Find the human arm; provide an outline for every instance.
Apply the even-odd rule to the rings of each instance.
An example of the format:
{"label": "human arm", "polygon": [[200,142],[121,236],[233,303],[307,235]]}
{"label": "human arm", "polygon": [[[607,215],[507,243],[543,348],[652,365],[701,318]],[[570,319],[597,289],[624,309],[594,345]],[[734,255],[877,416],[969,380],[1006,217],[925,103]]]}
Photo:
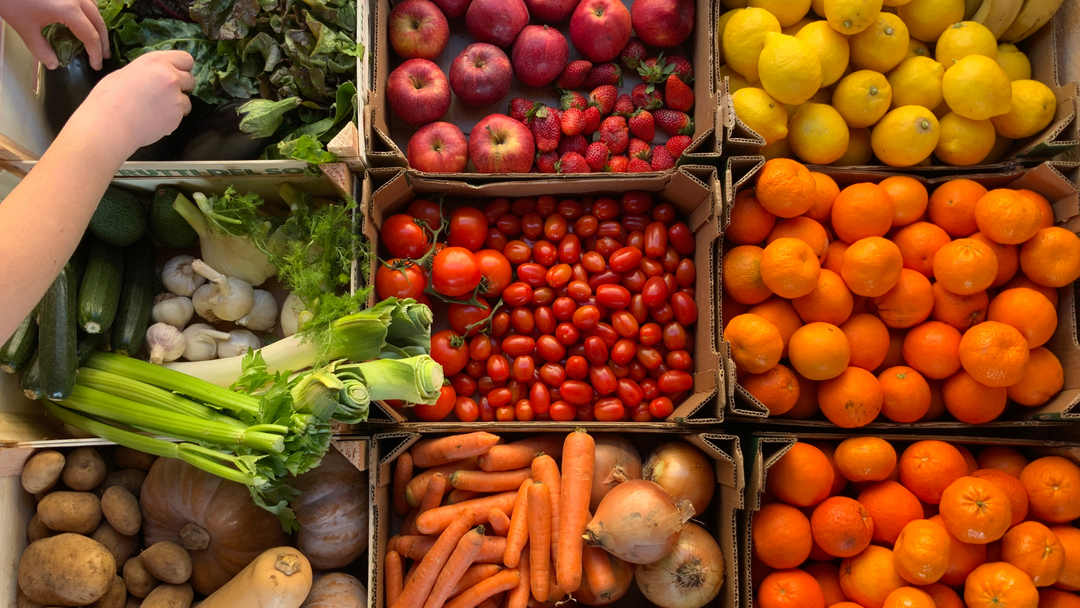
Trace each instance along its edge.
{"label": "human arm", "polygon": [[0,18],[12,26],[37,60],[52,70],[59,66],[57,56],[42,33],[44,27],[56,23],[64,24],[85,45],[92,68],[101,70],[103,58],[110,58],[110,52],[106,25],[98,10],[95,0],[0,0]]}

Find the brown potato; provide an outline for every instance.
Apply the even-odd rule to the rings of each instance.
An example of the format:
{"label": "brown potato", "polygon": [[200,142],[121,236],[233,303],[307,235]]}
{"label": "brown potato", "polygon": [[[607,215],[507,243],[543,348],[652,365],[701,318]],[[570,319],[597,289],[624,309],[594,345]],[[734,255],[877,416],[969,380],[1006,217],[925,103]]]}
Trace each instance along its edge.
{"label": "brown potato", "polygon": [[190,584],[185,583],[180,585],[162,584],[155,588],[142,602],[142,608],[189,608],[194,598],[194,593]]}
{"label": "brown potato", "polygon": [[142,603],[142,599],[132,595],[129,595],[125,604],[124,608],[141,608]]}
{"label": "brown potato", "polygon": [[69,488],[76,491],[91,491],[102,482],[106,474],[106,464],[96,449],[89,447],[81,447],[71,452],[67,457],[61,475],[62,482]]}
{"label": "brown potato", "polygon": [[34,542],[43,538],[47,538],[56,535],[56,532],[52,530],[42,522],[36,514],[29,520],[27,534],[30,542]]}
{"label": "brown potato", "polygon": [[102,521],[90,536],[108,549],[115,559],[118,570],[122,570],[124,565],[138,550],[138,536],[120,534],[106,521]]}
{"label": "brown potato", "polygon": [[118,469],[126,469],[131,468],[149,471],[151,467],[158,457],[150,454],[119,445],[114,451],[112,455],[113,462]]}
{"label": "brown potato", "polygon": [[16,608],[44,608],[44,605],[29,599],[20,588],[17,595],[17,599]]}
{"label": "brown potato", "polygon": [[108,488],[119,485],[125,488],[133,495],[137,497],[140,495],[142,484],[146,477],[147,473],[139,469],[122,469],[124,470],[114,471],[106,475],[104,480],[94,491],[98,496],[102,496]]}
{"label": "brown potato", "polygon": [[128,560],[123,567],[123,577],[129,593],[139,598],[144,598],[161,582],[148,571],[142,561],[140,555]]}
{"label": "brown potato", "polygon": [[104,516],[119,533],[127,535],[136,535],[141,527],[142,517],[141,512],[137,498],[126,488],[118,485],[106,489],[101,498],[101,509]]}
{"label": "brown potato", "polygon": [[50,606],[82,606],[95,602],[107,593],[116,575],[115,561],[107,549],[95,540],[75,534],[65,533],[32,543],[24,552],[19,563],[18,578],[19,586],[29,599]]}
{"label": "brown potato", "polygon": [[39,494],[52,488],[60,478],[61,473],[65,466],[66,459],[63,454],[53,450],[45,450],[35,454],[25,463],[21,478],[22,486],[29,494]]}
{"label": "brown potato", "polygon": [[184,548],[169,541],[160,541],[147,548],[140,554],[140,558],[146,568],[153,576],[166,583],[174,585],[185,583],[191,576],[193,567],[190,556]]}
{"label": "brown potato", "polygon": [[94,494],[87,492],[70,492],[63,491],[52,493],[44,497],[38,505],[37,513],[42,523],[51,529],[60,532],[71,532],[81,534],[89,534],[96,529],[102,518],[100,500]]}
{"label": "brown potato", "polygon": [[95,602],[89,605],[89,608],[124,608],[128,595],[123,579],[119,576],[115,576],[112,584],[106,594]]}

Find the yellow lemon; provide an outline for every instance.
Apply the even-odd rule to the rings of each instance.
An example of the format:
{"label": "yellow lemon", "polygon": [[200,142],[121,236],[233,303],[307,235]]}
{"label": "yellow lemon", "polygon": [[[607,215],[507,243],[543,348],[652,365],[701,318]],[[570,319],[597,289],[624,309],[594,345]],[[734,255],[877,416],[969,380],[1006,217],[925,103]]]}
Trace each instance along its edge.
{"label": "yellow lemon", "polygon": [[919,40],[930,41],[936,41],[945,29],[952,24],[962,21],[965,10],[964,0],[913,0],[897,8],[897,14],[907,25],[911,36]]}
{"label": "yellow lemon", "polygon": [[911,166],[921,162],[930,156],[938,144],[940,129],[939,122],[932,112],[919,106],[904,106],[895,109],[886,114],[873,129],[871,136],[871,145],[875,154],[879,160],[891,166],[902,167]]}
{"label": "yellow lemon", "polygon": [[786,137],[788,132],[787,124],[788,120],[788,114],[783,105],[770,96],[765,90],[753,87],[747,87],[739,90],[732,95],[732,101],[736,115],[744,124],[758,134],[769,144]]}
{"label": "yellow lemon", "polygon": [[996,138],[994,127],[990,120],[972,120],[951,112],[940,119],[940,137],[934,152],[936,157],[946,164],[956,166],[967,166],[977,164],[985,158],[993,148]]}
{"label": "yellow lemon", "polygon": [[794,36],[805,26],[817,20],[808,15],[792,25],[788,26],[782,28],[782,33],[786,35]]}
{"label": "yellow lemon", "polygon": [[727,65],[753,83],[759,81],[758,68],[758,59],[765,44],[765,34],[772,32],[779,33],[781,29],[779,23],[773,15],[764,9],[749,8],[737,12],[728,21],[722,37],[722,49]]}
{"label": "yellow lemon", "polygon": [[801,104],[811,97],[820,87],[821,79],[821,64],[811,45],[795,37],[770,32],[766,34],[764,47],[759,59],[758,70],[763,88],[779,102],[792,104]]}
{"label": "yellow lemon", "polygon": [[860,70],[845,77],[838,83],[832,95],[832,105],[840,114],[850,128],[865,128],[877,123],[888,111],[892,98],[892,89],[885,76],[880,73],[868,70]]}
{"label": "yellow lemon", "polygon": [[747,4],[747,0],[720,0],[721,5],[726,9],[733,9],[746,8],[748,3]]}
{"label": "yellow lemon", "polygon": [[784,104],[785,108],[789,117],[794,115],[803,104],[810,103],[816,103],[831,104],[831,95],[827,89],[819,89],[811,98],[802,104],[795,105],[793,104]]}
{"label": "yellow lemon", "polygon": [[1011,107],[1012,87],[1008,76],[995,60],[981,55],[968,55],[947,69],[943,78],[943,96],[951,109],[962,116],[976,120],[982,120],[1008,113]]}
{"label": "yellow lemon", "polygon": [[842,156],[848,147],[849,129],[840,114],[831,106],[817,103],[807,103],[802,106],[789,122],[787,139],[793,153],[804,162],[815,164],[829,164]]}
{"label": "yellow lemon", "polygon": [[825,17],[833,28],[838,32],[845,35],[851,35],[863,31],[874,23],[882,7],[882,0],[824,0],[823,7]]}
{"label": "yellow lemon", "polygon": [[788,139],[784,138],[777,141],[760,149],[759,153],[766,161],[775,158],[789,158],[793,159],[794,155],[791,150]]}
{"label": "yellow lemon", "polygon": [[884,0],[884,7],[898,7],[904,5],[912,0]]}
{"label": "yellow lemon", "polygon": [[733,93],[743,88],[753,86],[744,77],[733,70],[725,64],[718,68],[719,81],[723,82],[725,76],[728,80],[728,92]]}
{"label": "yellow lemon", "polygon": [[824,19],[825,15],[824,8],[824,0],[811,0],[811,9],[814,14],[823,19]]}
{"label": "yellow lemon", "polygon": [[819,58],[822,75],[821,86],[829,86],[836,82],[842,77],[848,66],[850,53],[849,42],[847,37],[839,33],[830,26],[827,21],[815,21],[802,28],[796,35],[797,38],[806,42],[813,48]]}
{"label": "yellow lemon", "polygon": [[1012,81],[1031,79],[1032,71],[1030,61],[1026,55],[1018,50],[1014,44],[1003,43],[998,46],[997,62],[1006,72]]}
{"label": "yellow lemon", "polygon": [[858,68],[886,72],[897,66],[908,55],[909,35],[906,25],[896,15],[882,12],[870,27],[850,37],[851,60],[853,65]]}
{"label": "yellow lemon", "polygon": [[722,13],[718,19],[716,33],[717,31],[717,51],[719,64],[723,65],[725,62],[723,51],[723,36],[727,23],[736,12],[742,9],[734,9]]}
{"label": "yellow lemon", "polygon": [[1011,147],[1014,140],[1002,136],[997,134],[994,146],[991,151],[979,164],[993,164],[999,162],[1007,153]]}
{"label": "yellow lemon", "polygon": [[917,56],[928,57],[932,57],[929,47],[923,42],[914,38],[909,38],[909,42],[907,54],[905,55],[905,59]]}
{"label": "yellow lemon", "polygon": [[1048,126],[1053,119],[1057,109],[1057,99],[1053,92],[1046,84],[1033,80],[1018,80],[1011,83],[1012,92],[1011,109],[1008,113],[996,116],[991,119],[998,133],[1012,139],[1028,137],[1041,131]]}
{"label": "yellow lemon", "polygon": [[982,55],[992,58],[996,58],[998,52],[996,39],[991,31],[984,25],[970,21],[966,21],[949,25],[936,42],[935,55],[937,60],[947,67],[951,67],[959,60],[969,55]]}
{"label": "yellow lemon", "polygon": [[871,146],[871,132],[869,128],[860,128],[858,129],[849,129],[849,142],[848,147],[843,156],[830,164],[837,166],[848,166],[865,165],[869,163],[873,155],[873,150]]}
{"label": "yellow lemon", "polygon": [[811,0],[748,0],[747,6],[753,8],[761,8],[767,10],[775,16],[782,27],[786,27],[794,24],[807,15],[811,7]]}
{"label": "yellow lemon", "polygon": [[942,82],[945,70],[943,66],[935,60],[928,57],[916,56],[905,60],[887,75],[888,81],[893,90],[892,107],[898,107],[908,105],[916,105],[931,109],[937,107],[943,101]]}

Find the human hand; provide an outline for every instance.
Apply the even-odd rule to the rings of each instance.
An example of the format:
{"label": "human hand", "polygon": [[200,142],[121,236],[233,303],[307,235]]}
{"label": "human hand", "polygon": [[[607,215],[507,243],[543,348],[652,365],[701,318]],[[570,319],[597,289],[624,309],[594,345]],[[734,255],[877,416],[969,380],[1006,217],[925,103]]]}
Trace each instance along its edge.
{"label": "human hand", "polygon": [[56,23],[66,25],[84,45],[88,53],[91,66],[96,70],[101,70],[103,58],[111,57],[106,26],[98,10],[95,0],[0,0],[0,17],[14,28],[37,60],[51,69],[57,68],[59,64],[57,56],[41,32],[44,27]]}

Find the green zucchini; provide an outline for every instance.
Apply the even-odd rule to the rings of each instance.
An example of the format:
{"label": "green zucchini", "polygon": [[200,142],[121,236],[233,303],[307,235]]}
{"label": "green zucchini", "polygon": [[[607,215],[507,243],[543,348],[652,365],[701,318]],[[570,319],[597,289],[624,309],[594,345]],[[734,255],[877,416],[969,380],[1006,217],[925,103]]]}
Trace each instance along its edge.
{"label": "green zucchini", "polygon": [[142,345],[149,322],[155,294],[157,277],[154,261],[154,247],[150,238],[145,236],[133,245],[125,249],[124,256],[123,285],[120,292],[119,307],[113,326],[112,337],[112,351],[127,356],[135,356]]}
{"label": "green zucchini", "polygon": [[74,386],[78,363],[77,359],[76,294],[77,281],[72,264],[67,264],[55,280],[41,301],[39,311],[39,339],[38,350],[41,393],[43,397],[54,400],[61,400],[67,398]]}
{"label": "green zucchini", "polygon": [[78,324],[86,333],[93,334],[102,333],[112,325],[119,303],[124,265],[124,256],[123,249],[105,243],[99,240],[92,245],[78,295]]}
{"label": "green zucchini", "polygon": [[93,354],[101,350],[107,341],[108,333],[90,334],[78,331],[76,355],[77,357],[78,366],[83,366]]}
{"label": "green zucchini", "polygon": [[24,368],[29,361],[37,345],[38,326],[36,320],[37,311],[34,310],[22,321],[8,340],[0,349],[0,370],[9,373],[14,373]]}
{"label": "green zucchini", "polygon": [[26,368],[22,371],[21,386],[24,394],[28,399],[36,401],[42,399],[39,355],[39,351],[35,351],[32,356]]}

